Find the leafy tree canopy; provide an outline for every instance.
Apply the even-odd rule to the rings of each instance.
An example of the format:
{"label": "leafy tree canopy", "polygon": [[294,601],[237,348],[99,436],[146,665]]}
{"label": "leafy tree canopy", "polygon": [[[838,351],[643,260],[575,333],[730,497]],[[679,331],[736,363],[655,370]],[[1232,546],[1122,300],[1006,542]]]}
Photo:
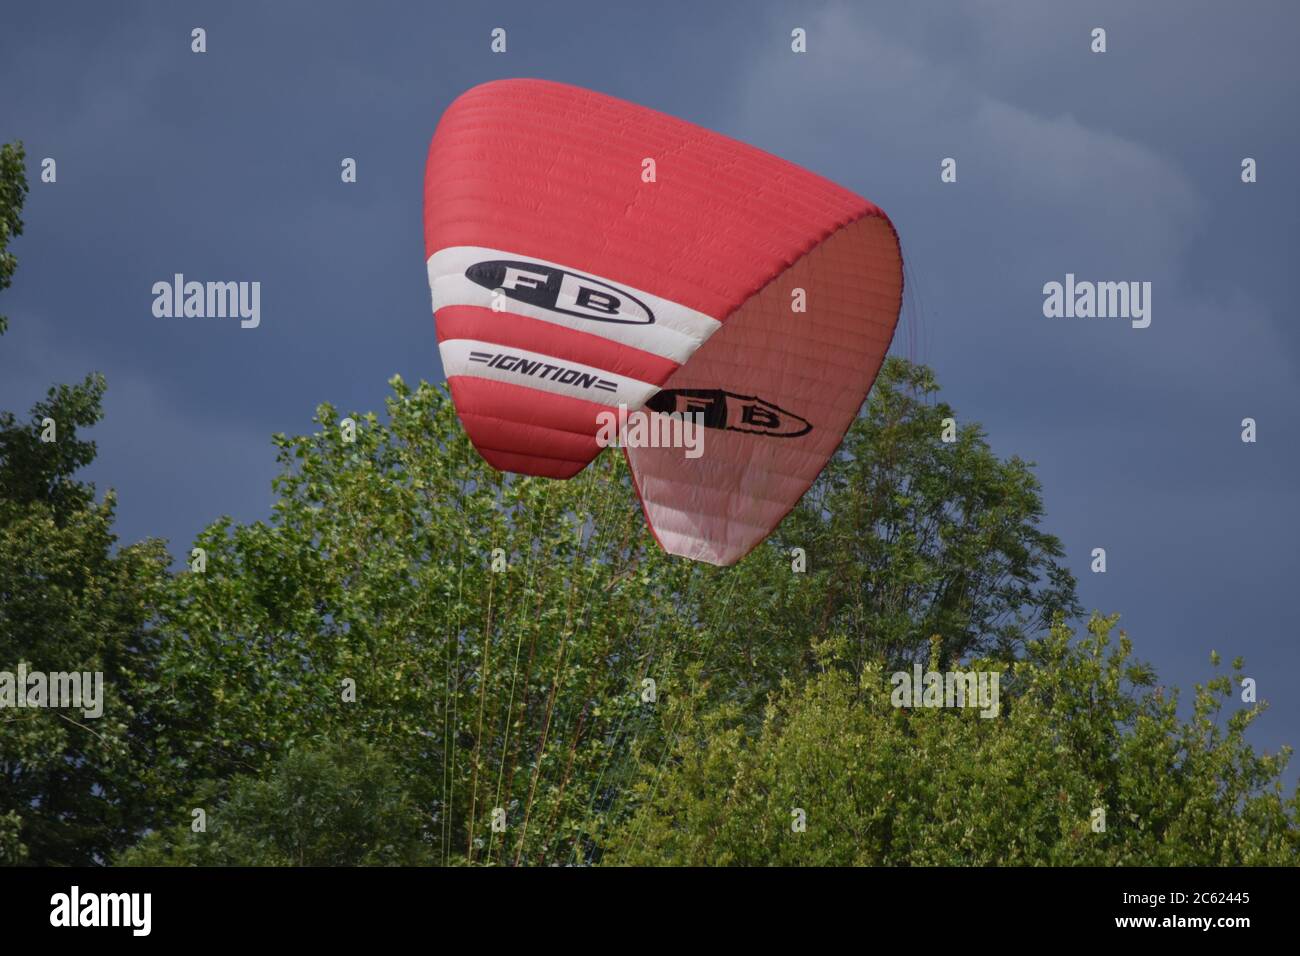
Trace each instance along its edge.
{"label": "leafy tree canopy", "polygon": [[140,866],[269,866],[425,865],[434,862],[423,835],[427,829],[423,811],[411,800],[399,768],[382,751],[365,742],[345,739],[314,741],[274,764],[265,777],[241,776],[224,788],[216,781],[206,784],[196,806],[204,814],[173,825],[167,832],[152,834],[122,857],[122,864]]}
{"label": "leafy tree canopy", "polygon": [[[1093,616],[1083,640],[1072,644],[1070,629],[1061,624],[1007,670],[1017,689],[997,718],[985,719],[972,709],[894,707],[892,681],[879,663],[865,667],[857,680],[837,666],[776,696],[760,729],[752,733],[724,709],[703,707],[691,697],[675,702],[682,729],[668,761],[645,765],[635,788],[636,811],[620,823],[607,843],[606,863],[697,865],[1295,865],[1300,862],[1300,790],[1284,799],[1279,780],[1289,754],[1257,755],[1243,737],[1264,707],[1233,705],[1242,662],[1197,688],[1193,716],[1182,722],[1176,714],[1177,695],[1163,693],[1149,668],[1133,661],[1129,638],[1111,636],[1116,619]],[[984,658],[968,665],[977,670],[1001,668],[999,661]],[[820,648],[828,661],[844,653],[843,643]],[[939,665],[939,640],[930,664]],[[805,829],[794,826],[801,811]]]}
{"label": "leafy tree canopy", "polygon": [[[73,708],[0,709],[0,862],[68,865],[98,863],[136,839],[153,814],[153,796],[146,776],[154,728],[148,712],[159,648],[150,626],[162,602],[167,560],[160,542],[148,542],[115,550],[113,494],[97,502],[94,489],[73,476],[94,458],[95,446],[77,432],[100,420],[104,380],[92,374],[80,385],[53,387],[24,421],[7,412],[0,413],[0,672],[85,673],[103,675],[103,716],[94,719]],[[8,240],[22,232],[21,207],[27,191],[21,145],[0,147],[0,289],[9,285],[16,264]]]}

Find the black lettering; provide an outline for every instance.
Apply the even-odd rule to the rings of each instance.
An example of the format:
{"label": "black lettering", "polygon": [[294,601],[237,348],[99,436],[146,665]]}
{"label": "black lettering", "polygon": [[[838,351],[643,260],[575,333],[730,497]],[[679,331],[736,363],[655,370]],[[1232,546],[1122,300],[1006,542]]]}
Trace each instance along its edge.
{"label": "black lettering", "polygon": [[621,302],[618,297],[584,286],[582,286],[575,301],[579,307],[612,315],[618,314]]}
{"label": "black lettering", "polygon": [[763,428],[775,429],[780,425],[780,418],[762,406],[750,404],[742,406],[742,420],[745,424]]}

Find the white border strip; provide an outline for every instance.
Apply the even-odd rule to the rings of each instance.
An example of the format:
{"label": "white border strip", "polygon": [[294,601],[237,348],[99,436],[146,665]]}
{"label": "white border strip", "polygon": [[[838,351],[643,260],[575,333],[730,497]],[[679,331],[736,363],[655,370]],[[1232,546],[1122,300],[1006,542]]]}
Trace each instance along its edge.
{"label": "white border strip", "polygon": [[518,314],[606,338],[684,364],[699,346],[721,327],[720,321],[705,314],[638,289],[580,270],[531,256],[474,246],[455,246],[437,251],[426,261],[434,312],[448,305],[465,305],[492,308],[493,291],[469,280],[464,273],[476,263],[494,260],[511,260],[534,263],[576,275],[585,276],[627,291],[645,303],[655,315],[652,324],[625,324],[599,321],[553,311],[505,297],[506,314]]}

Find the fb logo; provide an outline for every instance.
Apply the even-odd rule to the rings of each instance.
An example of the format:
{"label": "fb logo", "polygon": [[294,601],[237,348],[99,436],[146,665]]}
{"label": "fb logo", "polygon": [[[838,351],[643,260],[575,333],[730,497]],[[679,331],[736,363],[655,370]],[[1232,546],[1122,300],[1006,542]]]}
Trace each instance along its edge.
{"label": "fb logo", "polygon": [[508,260],[491,260],[471,265],[464,275],[473,282],[491,290],[499,289],[509,298],[540,308],[586,319],[624,324],[653,324],[654,315],[644,303],[626,291],[603,281],[543,264]]}
{"label": "fb logo", "polygon": [[664,389],[647,401],[645,407],[653,411],[667,414],[680,413],[702,415],[705,427],[761,434],[776,437],[799,437],[811,431],[813,427],[809,422],[762,399],[752,396],[744,396],[718,389]]}

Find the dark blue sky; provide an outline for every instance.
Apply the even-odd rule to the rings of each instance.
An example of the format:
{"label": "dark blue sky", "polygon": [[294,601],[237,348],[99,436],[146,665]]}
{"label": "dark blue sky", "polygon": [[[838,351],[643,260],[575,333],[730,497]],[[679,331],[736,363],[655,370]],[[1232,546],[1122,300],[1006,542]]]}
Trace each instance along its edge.
{"label": "dark blue sky", "polygon": [[[0,300],[12,328],[0,343],[0,407],[25,410],[50,384],[102,370],[110,385],[92,480],[118,490],[121,537],[165,536],[179,555],[199,528],[224,513],[246,522],[269,514],[273,431],[308,431],[313,408],[325,399],[346,410],[381,410],[389,376],[441,379],[423,260],[421,186],[425,149],[442,109],[464,89],[491,78],[530,75],[588,86],[700,123],[812,168],[869,198],[890,213],[903,239],[912,301],[894,350],[932,365],[957,412],[984,424],[997,451],[1037,461],[1051,530],[1065,541],[1086,607],[1120,612],[1139,653],[1182,688],[1208,675],[1210,650],[1243,656],[1272,707],[1253,738],[1267,748],[1300,741],[1300,652],[1291,597],[1298,577],[1300,334],[1293,315],[1300,209],[1291,158],[1300,154],[1295,46],[1300,8],[1285,2],[1219,2],[803,4],[401,3],[147,4],[57,3],[10,5],[0,17],[0,140],[25,140],[32,183],[15,284]],[[153,318],[151,285],[179,271],[196,280],[260,280],[262,324]],[[1152,324],[1043,317],[1042,286],[1070,272],[1083,279],[1152,281]],[[1093,547],[1107,548],[1109,573],[1088,572]],[[359,183],[340,183],[342,157],[358,159]],[[57,159],[58,184],[40,184],[38,162]],[[940,159],[958,159],[958,183],[939,182]],[[790,30],[808,30],[808,54],[790,53]],[[1109,52],[1089,52],[1091,28],[1107,29]],[[192,27],[207,28],[208,53],[190,53]],[[1241,419],[1259,421],[1258,444],[1239,441]],[[489,32],[508,30],[508,53],[489,53]],[[1258,160],[1259,183],[1240,182],[1240,161]]]}

